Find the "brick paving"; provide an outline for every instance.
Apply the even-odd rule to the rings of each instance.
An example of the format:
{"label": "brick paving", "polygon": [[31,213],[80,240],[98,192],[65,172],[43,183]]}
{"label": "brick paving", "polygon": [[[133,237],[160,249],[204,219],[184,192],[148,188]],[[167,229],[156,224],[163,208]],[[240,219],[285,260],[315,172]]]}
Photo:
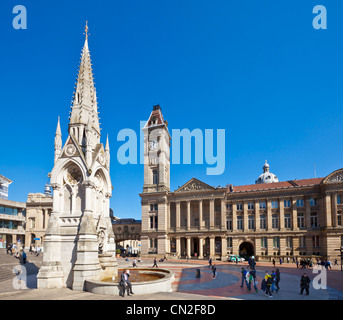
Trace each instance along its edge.
{"label": "brick paving", "polygon": [[[97,295],[85,292],[79,292],[68,289],[60,289],[38,290],[36,286],[36,275],[40,266],[42,258],[28,254],[28,274],[27,289],[17,290],[13,288],[13,279],[15,275],[8,272],[17,264],[18,260],[0,251],[0,300],[107,300],[222,300],[268,300],[263,291],[259,289],[265,270],[270,272],[274,269],[271,263],[257,263],[256,267],[258,284],[258,293],[253,290],[249,292],[245,286],[241,288],[241,275],[240,271],[242,267],[247,267],[247,263],[240,263],[216,262],[217,270],[217,276],[214,280],[207,261],[192,260],[188,262],[184,260],[169,260],[159,264],[158,266],[171,270],[175,273],[175,280],[172,285],[173,292],[169,293],[148,294],[126,297]],[[343,300],[343,274],[338,266],[328,271],[327,284],[328,288],[315,290],[311,282],[310,296],[299,296],[299,283],[301,275],[305,272],[312,280],[316,275],[310,270],[297,269],[293,263],[288,263],[274,267],[279,269],[281,274],[280,289],[279,293],[273,295],[273,300]],[[131,267],[132,259],[128,262],[122,258],[118,258],[119,268]],[[153,259],[144,259],[137,265],[140,267],[151,267]],[[200,269],[201,279],[195,277],[196,269]],[[1,278],[1,271],[7,269],[5,278]]]}

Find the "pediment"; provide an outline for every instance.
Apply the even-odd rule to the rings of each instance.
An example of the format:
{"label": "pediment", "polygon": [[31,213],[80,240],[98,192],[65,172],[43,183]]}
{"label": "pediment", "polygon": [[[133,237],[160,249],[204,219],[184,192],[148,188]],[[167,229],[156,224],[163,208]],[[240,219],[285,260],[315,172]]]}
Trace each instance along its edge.
{"label": "pediment", "polygon": [[175,191],[175,192],[179,192],[196,191],[211,190],[215,189],[215,188],[195,178],[192,178],[192,179]]}
{"label": "pediment", "polygon": [[339,169],[335,171],[327,176],[323,181],[324,184],[331,183],[343,183],[343,169]]}

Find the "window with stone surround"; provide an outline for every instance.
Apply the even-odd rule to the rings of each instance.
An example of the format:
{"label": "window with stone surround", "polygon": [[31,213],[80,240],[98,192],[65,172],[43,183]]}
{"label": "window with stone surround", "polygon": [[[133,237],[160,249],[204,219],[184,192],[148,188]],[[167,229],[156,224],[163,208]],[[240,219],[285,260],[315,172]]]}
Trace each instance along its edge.
{"label": "window with stone surround", "polygon": [[262,214],[264,215],[260,215],[260,229],[266,229],[266,215]]}
{"label": "window with stone surround", "polygon": [[261,248],[263,248],[263,249],[267,248],[268,244],[267,243],[267,237],[261,237]]}
{"label": "window with stone surround", "polygon": [[255,226],[254,217],[254,215],[249,215],[248,218],[248,229],[250,230],[254,230]]}
{"label": "window with stone surround", "polygon": [[232,229],[232,218],[228,218],[226,222],[226,229],[231,231]]}
{"label": "window with stone surround", "polygon": [[298,228],[302,229],[305,228],[305,221],[304,214],[302,213],[298,213],[297,218],[297,220]]}
{"label": "window with stone surround", "polygon": [[337,195],[337,204],[342,204],[342,196],[341,195]]}
{"label": "window with stone surround", "polygon": [[313,236],[312,239],[313,243],[313,247],[315,248],[320,247],[319,238],[319,236]]}
{"label": "window with stone surround", "polygon": [[304,200],[302,199],[297,199],[297,207],[304,207]]}
{"label": "window with stone surround", "polygon": [[272,217],[272,228],[275,229],[279,228],[279,219],[278,214],[273,214]]}
{"label": "window with stone surround", "polygon": [[243,230],[243,216],[237,216],[237,230]]}
{"label": "window with stone surround", "polygon": [[243,210],[243,207],[242,203],[237,203],[236,207],[238,211],[241,210]]}
{"label": "window with stone surround", "polygon": [[306,246],[305,236],[300,236],[299,239],[299,247],[301,248],[305,248]]}
{"label": "window with stone surround", "polygon": [[280,238],[278,236],[274,236],[273,239],[273,248],[280,248]]}
{"label": "window with stone surround", "polygon": [[312,229],[313,228],[318,227],[318,217],[317,212],[311,212],[310,219]]}
{"label": "window with stone surround", "polygon": [[254,203],[248,203],[248,210],[253,210],[254,208]]}
{"label": "window with stone surround", "polygon": [[284,200],[284,207],[286,208],[290,208],[291,206],[291,200]]}
{"label": "window with stone surround", "polygon": [[293,238],[291,236],[287,236],[286,239],[286,248],[292,248],[293,246]]}
{"label": "window with stone surround", "polygon": [[319,205],[318,204],[318,199],[316,198],[310,198],[310,205],[311,207]]}
{"label": "window with stone surround", "polygon": [[232,239],[233,241],[232,237],[228,237],[227,240],[227,248],[231,249],[232,248],[232,244],[233,243]]}
{"label": "window with stone surround", "polygon": [[338,226],[342,226],[342,211],[338,211],[337,214],[337,224]]}
{"label": "window with stone surround", "polygon": [[278,208],[278,201],[272,201],[271,204],[271,208],[276,209]]}
{"label": "window with stone surround", "polygon": [[291,215],[289,214],[284,214],[284,227],[290,229],[291,227]]}
{"label": "window with stone surround", "polygon": [[266,209],[266,202],[260,202],[259,204],[259,208],[262,209]]}

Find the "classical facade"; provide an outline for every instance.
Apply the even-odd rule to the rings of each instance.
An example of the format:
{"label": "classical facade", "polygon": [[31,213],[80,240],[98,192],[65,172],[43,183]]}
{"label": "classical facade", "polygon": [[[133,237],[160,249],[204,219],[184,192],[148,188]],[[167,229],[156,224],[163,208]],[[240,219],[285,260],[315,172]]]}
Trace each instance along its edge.
{"label": "classical facade", "polygon": [[50,193],[29,193],[26,204],[26,217],[25,240],[25,248],[29,248],[31,245],[43,247],[44,241],[46,231],[48,224],[49,219],[51,215],[52,210],[53,198]]}
{"label": "classical facade", "polygon": [[342,222],[343,202],[343,169],[338,170],[323,178],[284,181],[280,182],[276,175],[271,173],[267,161],[263,167],[263,172],[253,184],[240,186],[214,187],[193,178],[175,191],[170,191],[170,160],[169,156],[170,140],[167,123],[163,119],[160,106],[155,106],[144,128],[144,180],[143,191],[140,195],[142,207],[142,229],[141,238],[143,255],[154,254],[162,255],[166,254],[172,257],[195,257],[201,259],[210,257],[225,260],[230,255],[253,256],[257,259],[269,259],[276,257],[320,256],[331,259],[338,258],[339,250],[343,244],[343,226]]}
{"label": "classical facade", "polygon": [[110,168],[110,155],[108,137],[105,146],[100,142],[101,136],[96,93],[88,44],[88,27],[86,27],[86,38],[82,52],[77,81],[71,109],[67,140],[62,144],[62,136],[59,119],[56,130],[54,166],[50,174],[51,185],[53,189],[53,205],[45,236],[43,261],[37,277],[38,288],[53,288],[68,287],[74,290],[83,290],[86,280],[99,280],[104,277],[116,275],[117,271],[117,263],[115,257],[115,245],[110,216],[109,201],[112,194],[112,185],[109,172]]}

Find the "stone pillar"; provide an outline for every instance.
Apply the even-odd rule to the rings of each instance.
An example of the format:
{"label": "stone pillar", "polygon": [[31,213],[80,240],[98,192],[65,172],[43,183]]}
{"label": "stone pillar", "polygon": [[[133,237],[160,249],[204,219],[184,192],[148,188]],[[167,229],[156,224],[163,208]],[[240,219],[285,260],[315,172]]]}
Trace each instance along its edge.
{"label": "stone pillar", "polygon": [[259,208],[259,202],[257,201],[255,201],[254,207],[255,211],[254,209],[255,215],[255,228],[256,232],[259,232],[260,230]]}
{"label": "stone pillar", "polygon": [[190,259],[191,255],[191,237],[187,237],[186,240],[187,238],[187,257],[189,257]]}
{"label": "stone pillar", "polygon": [[221,199],[221,230],[224,231],[226,230],[226,204],[225,199]]}
{"label": "stone pillar", "polygon": [[280,219],[279,223],[280,231],[284,231],[285,230],[284,217],[284,199],[282,198],[280,199],[279,200],[279,221]]}
{"label": "stone pillar", "polygon": [[176,237],[176,251],[178,258],[181,254],[181,239],[180,237]]}
{"label": "stone pillar", "polygon": [[176,204],[176,231],[179,231],[180,229],[180,224],[181,220],[180,213],[180,208],[181,204],[180,201],[177,201]]}
{"label": "stone pillar", "polygon": [[300,243],[299,238],[298,236],[294,237],[293,238],[293,249],[292,247],[293,251],[293,256],[296,257],[298,256],[300,251],[299,252],[299,247]]}
{"label": "stone pillar", "polygon": [[190,221],[191,223],[190,219],[191,220],[190,208],[191,202],[190,200],[187,200],[187,230],[190,230],[191,226]]}
{"label": "stone pillar", "polygon": [[269,199],[267,199],[266,208],[266,215],[267,231],[273,230],[272,229],[272,221],[271,204],[271,200]]}
{"label": "stone pillar", "polygon": [[199,254],[198,259],[203,259],[203,238],[201,237],[199,237]]}
{"label": "stone pillar", "polygon": [[[337,193],[333,193],[331,197],[332,205],[332,225],[333,227],[337,227]],[[318,215],[319,217],[319,212]]]}
{"label": "stone pillar", "polygon": [[239,252],[238,239],[234,237],[232,240],[232,254],[234,255],[238,255]]}
{"label": "stone pillar", "polygon": [[237,204],[233,202],[232,205],[232,231],[235,232],[237,231]]}
{"label": "stone pillar", "polygon": [[171,217],[170,202],[168,202],[167,205],[167,231],[171,230],[170,229],[170,225],[171,225],[170,221]]}
{"label": "stone pillar", "polygon": [[286,238],[284,237],[280,237],[280,255],[286,255]]}
{"label": "stone pillar", "polygon": [[258,257],[262,256],[261,255],[261,238],[257,237],[256,236],[254,240],[255,254],[255,258]]}
{"label": "stone pillar", "polygon": [[248,204],[249,203],[245,202],[243,204],[243,228],[244,232],[248,232],[249,231],[248,228]]}
{"label": "stone pillar", "polygon": [[201,200],[203,199],[199,200],[199,226],[200,230],[203,230],[203,200]]}
{"label": "stone pillar", "polygon": [[273,244],[273,237],[268,237],[267,240],[267,255],[272,256],[273,254],[274,249]]}
{"label": "stone pillar", "polygon": [[215,256],[215,238],[214,236],[210,236],[210,257],[214,258]]}
{"label": "stone pillar", "polygon": [[305,224],[307,229],[310,229],[311,227],[311,211],[310,202],[310,198],[306,198],[305,201]]}
{"label": "stone pillar", "polygon": [[331,200],[331,195],[328,193],[326,193],[324,199],[324,208],[325,222],[325,226],[328,227],[332,227],[332,217]]}
{"label": "stone pillar", "polygon": [[296,198],[292,198],[292,230],[295,231],[299,229],[298,227],[297,218],[297,200]]}
{"label": "stone pillar", "polygon": [[210,217],[210,230],[214,230],[214,219],[215,221],[214,212],[214,208],[215,198],[214,200],[213,198],[209,200]]}
{"label": "stone pillar", "polygon": [[224,236],[221,236],[221,261],[226,261],[227,259],[227,240],[226,236],[222,235]]}

